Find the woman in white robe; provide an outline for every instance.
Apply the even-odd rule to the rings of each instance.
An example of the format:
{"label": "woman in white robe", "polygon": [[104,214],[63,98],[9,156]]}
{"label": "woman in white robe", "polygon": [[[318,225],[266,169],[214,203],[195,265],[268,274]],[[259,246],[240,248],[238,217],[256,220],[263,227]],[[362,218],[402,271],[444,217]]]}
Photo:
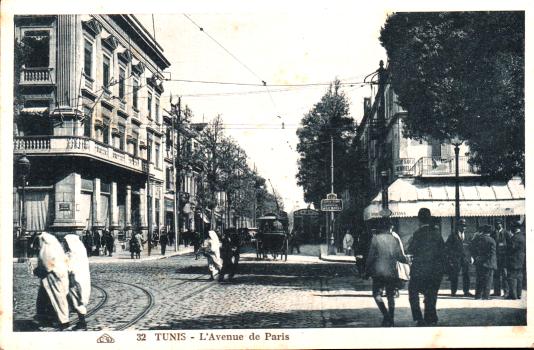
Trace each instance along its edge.
{"label": "woman in white robe", "polygon": [[69,325],[69,310],[67,298],[69,288],[68,265],[68,260],[65,254],[62,246],[55,236],[42,231],[39,237],[40,243],[40,247],[37,266],[34,270],[34,274],[39,277],[41,281],[36,304],[37,308],[37,314],[36,318],[40,320],[50,320],[52,311],[60,325],[60,329],[66,329]]}
{"label": "woman in white robe", "polygon": [[77,234],[69,234],[64,237],[68,247],[67,255],[69,259],[69,278],[70,282],[68,295],[72,305],[78,314],[79,320],[78,324],[75,327],[75,329],[87,329],[85,318],[91,290],[90,274],[89,263],[85,247],[79,238]]}
{"label": "woman in white robe", "polygon": [[205,254],[208,260],[208,266],[212,280],[218,275],[222,268],[222,261],[220,256],[220,252],[221,244],[218,236],[216,232],[210,229],[209,233],[209,237],[206,241],[207,245],[205,250]]}

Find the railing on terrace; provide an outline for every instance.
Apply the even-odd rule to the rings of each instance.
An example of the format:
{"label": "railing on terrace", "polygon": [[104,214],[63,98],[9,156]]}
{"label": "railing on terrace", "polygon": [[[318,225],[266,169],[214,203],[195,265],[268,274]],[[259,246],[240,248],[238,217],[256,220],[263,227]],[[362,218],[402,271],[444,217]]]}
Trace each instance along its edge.
{"label": "railing on terrace", "polygon": [[41,154],[51,153],[55,154],[60,153],[72,154],[73,153],[86,154],[137,170],[146,172],[146,162],[141,159],[126,152],[96,140],[87,137],[79,136],[51,136],[27,136],[14,138],[14,149],[15,153]]}
{"label": "railing on terrace", "polygon": [[[450,158],[434,157],[421,157],[414,165],[412,169],[413,176],[419,177],[432,176],[455,176],[455,170],[456,164],[454,156]],[[477,168],[469,164],[469,157],[461,156],[459,159],[459,176],[473,175],[477,175]]]}
{"label": "railing on terrace", "polygon": [[54,72],[53,68],[46,67],[42,68],[34,68],[24,67],[21,69],[20,84],[54,84]]}

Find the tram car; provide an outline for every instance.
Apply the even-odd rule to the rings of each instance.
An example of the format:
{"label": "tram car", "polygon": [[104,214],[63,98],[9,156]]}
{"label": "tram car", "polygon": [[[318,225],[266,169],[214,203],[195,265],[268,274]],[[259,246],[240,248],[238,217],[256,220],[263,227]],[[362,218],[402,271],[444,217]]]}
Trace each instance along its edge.
{"label": "tram car", "polygon": [[278,213],[270,213],[258,218],[259,230],[256,239],[256,254],[258,259],[262,259],[270,256],[274,259],[278,259],[278,256],[286,262],[289,248],[289,234],[288,230],[289,224],[287,213],[283,212]]}

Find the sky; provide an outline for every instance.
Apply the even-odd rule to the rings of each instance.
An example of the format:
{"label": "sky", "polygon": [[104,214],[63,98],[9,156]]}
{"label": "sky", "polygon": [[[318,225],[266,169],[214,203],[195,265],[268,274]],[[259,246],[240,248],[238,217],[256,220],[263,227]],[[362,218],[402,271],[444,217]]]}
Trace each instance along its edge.
{"label": "sky", "polygon": [[[171,95],[182,97],[182,104],[187,104],[194,113],[194,122],[208,122],[221,113],[225,126],[225,134],[233,138],[246,151],[251,168],[255,166],[261,176],[271,180],[274,189],[283,199],[286,211],[305,207],[302,189],[296,183],[298,153],[296,147],[298,140],[296,132],[302,118],[326,92],[328,85],[296,86],[269,86],[278,85],[329,83],[338,78],[343,82],[356,83],[343,87],[351,103],[351,115],[357,122],[363,117],[363,97],[371,95],[370,86],[360,84],[366,75],[376,70],[380,60],[386,61],[386,54],[378,39],[380,29],[387,16],[383,10],[361,9],[354,7],[350,10],[323,9],[312,11],[210,13],[136,14],[150,32],[154,34],[172,65],[165,75],[174,81],[166,81],[163,102],[168,104]],[[174,80],[185,80],[218,82],[223,84],[180,82]],[[239,85],[226,83],[253,84]],[[267,87],[261,85],[266,81]]]}

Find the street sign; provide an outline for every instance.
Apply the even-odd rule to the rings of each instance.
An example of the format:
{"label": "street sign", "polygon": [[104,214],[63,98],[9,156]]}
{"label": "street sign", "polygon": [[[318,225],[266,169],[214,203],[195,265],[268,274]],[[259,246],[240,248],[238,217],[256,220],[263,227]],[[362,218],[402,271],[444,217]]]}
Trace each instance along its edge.
{"label": "street sign", "polygon": [[342,199],[337,199],[337,195],[334,193],[329,193],[331,194],[327,194],[327,198],[321,200],[321,210],[324,211],[342,211],[343,207]]}

